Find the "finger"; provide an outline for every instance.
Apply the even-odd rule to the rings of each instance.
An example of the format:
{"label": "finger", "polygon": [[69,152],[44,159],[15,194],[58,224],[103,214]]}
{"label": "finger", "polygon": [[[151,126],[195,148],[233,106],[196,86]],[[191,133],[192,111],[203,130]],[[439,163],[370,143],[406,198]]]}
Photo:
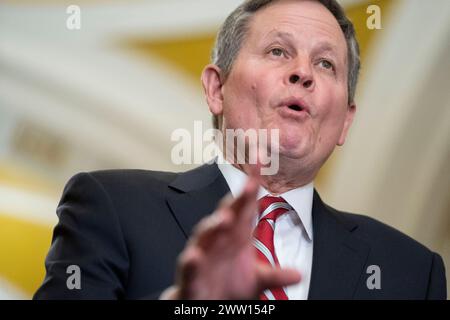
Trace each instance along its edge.
{"label": "finger", "polygon": [[232,237],[233,241],[237,246],[241,246],[247,243],[251,239],[257,212],[256,197],[259,185],[255,180],[249,179],[240,196],[231,206],[231,210],[233,214],[233,223],[230,236]]}
{"label": "finger", "polygon": [[230,207],[233,201],[234,201],[232,195],[229,193],[221,199],[217,208],[212,214],[200,220],[194,228],[192,233],[191,239],[198,238],[199,235],[205,236],[207,232],[215,232],[214,228],[215,229],[219,229],[226,226],[230,219]]}
{"label": "finger", "polygon": [[208,250],[211,246],[215,244],[219,238],[223,236],[225,232],[231,229],[232,227],[234,216],[233,212],[229,208],[221,208],[209,216],[201,220],[199,224],[195,228],[192,236],[190,240],[191,243],[203,249],[204,250]]}
{"label": "finger", "polygon": [[202,252],[197,247],[193,246],[187,246],[183,252],[180,255],[178,259],[176,277],[176,282],[180,289],[183,294],[189,294],[185,291],[188,289],[188,284],[192,282],[192,281],[198,273],[199,268],[202,261]]}
{"label": "finger", "polygon": [[232,199],[230,195],[226,196],[221,202],[216,212],[201,220],[199,224],[195,227],[191,239],[192,243],[206,250],[217,243],[219,238],[223,236],[225,232],[229,231],[229,242],[230,246],[234,243],[238,245],[251,238],[252,226],[252,222],[256,215],[256,195],[258,190],[259,184],[254,178],[250,177],[245,186],[242,192],[236,199]]}
{"label": "finger", "polygon": [[237,219],[237,223],[241,222],[245,224],[246,226],[255,218],[257,210],[256,209],[256,199],[259,187],[259,181],[250,175],[243,190],[237,199],[232,203],[231,208],[235,214]]}
{"label": "finger", "polygon": [[261,176],[261,169],[262,165],[259,158],[259,154],[256,160],[256,164],[254,165],[249,166],[249,174],[248,172],[249,177],[251,177],[255,179],[259,182],[260,182]]}
{"label": "finger", "polygon": [[297,270],[288,268],[273,268],[268,265],[259,263],[257,266],[258,292],[259,293],[265,290],[265,289],[276,288],[295,284],[301,281],[301,275]]}

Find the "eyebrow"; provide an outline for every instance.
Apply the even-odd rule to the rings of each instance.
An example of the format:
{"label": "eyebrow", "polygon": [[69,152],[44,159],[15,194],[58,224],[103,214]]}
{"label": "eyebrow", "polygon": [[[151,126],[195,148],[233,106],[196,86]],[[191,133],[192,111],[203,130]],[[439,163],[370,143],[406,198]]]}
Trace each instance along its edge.
{"label": "eyebrow", "polygon": [[275,38],[288,39],[292,40],[294,37],[292,33],[275,30],[273,30],[269,32],[264,38],[275,37]]}
{"label": "eyebrow", "polygon": [[313,50],[313,53],[317,54],[325,52],[329,52],[336,56],[337,58],[338,54],[337,55],[338,51],[336,46],[328,42],[321,42],[317,44]]}
{"label": "eyebrow", "polygon": [[[337,56],[338,51],[337,47],[329,42],[325,41],[322,41],[317,44],[313,50],[313,52],[317,54],[317,53],[330,52]],[[292,33],[283,31],[275,30],[271,30],[264,38],[266,39],[270,37],[280,38],[284,40],[294,40],[294,36]]]}

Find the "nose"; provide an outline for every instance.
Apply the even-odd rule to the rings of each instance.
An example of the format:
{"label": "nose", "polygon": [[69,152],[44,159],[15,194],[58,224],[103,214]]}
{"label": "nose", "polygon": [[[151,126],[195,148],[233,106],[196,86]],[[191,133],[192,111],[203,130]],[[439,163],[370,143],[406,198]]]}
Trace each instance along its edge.
{"label": "nose", "polygon": [[289,79],[288,79],[290,84],[299,84],[304,88],[310,90],[314,89],[315,82],[312,73],[311,69],[308,64],[307,66],[305,61],[297,64],[294,69],[290,71],[289,75]]}
{"label": "nose", "polygon": [[296,74],[294,74],[290,76],[289,81],[291,84],[295,84],[300,82],[303,87],[307,89],[311,87],[313,84],[313,80],[311,79],[306,79],[306,77],[300,76]]}

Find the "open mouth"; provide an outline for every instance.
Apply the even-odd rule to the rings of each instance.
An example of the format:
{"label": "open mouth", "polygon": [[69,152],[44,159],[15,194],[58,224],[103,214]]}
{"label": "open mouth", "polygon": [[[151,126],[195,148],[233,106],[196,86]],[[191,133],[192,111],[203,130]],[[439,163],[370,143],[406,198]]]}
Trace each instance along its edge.
{"label": "open mouth", "polygon": [[309,105],[302,98],[296,97],[290,97],[280,101],[279,105],[280,109],[279,109],[283,116],[288,117],[292,117],[296,119],[306,119],[311,116],[310,112],[311,110]]}
{"label": "open mouth", "polygon": [[302,111],[305,109],[301,106],[299,105],[295,105],[295,104],[293,105],[289,105],[288,108],[295,111]]}

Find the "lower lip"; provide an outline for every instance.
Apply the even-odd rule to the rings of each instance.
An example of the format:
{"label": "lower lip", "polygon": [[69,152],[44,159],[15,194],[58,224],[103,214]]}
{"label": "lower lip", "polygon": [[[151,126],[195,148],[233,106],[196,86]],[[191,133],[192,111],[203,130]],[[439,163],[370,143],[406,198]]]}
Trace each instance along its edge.
{"label": "lower lip", "polygon": [[293,110],[288,107],[284,107],[286,106],[278,108],[278,111],[282,117],[292,118],[298,120],[304,120],[310,117],[309,113],[307,111],[303,110],[299,111]]}

